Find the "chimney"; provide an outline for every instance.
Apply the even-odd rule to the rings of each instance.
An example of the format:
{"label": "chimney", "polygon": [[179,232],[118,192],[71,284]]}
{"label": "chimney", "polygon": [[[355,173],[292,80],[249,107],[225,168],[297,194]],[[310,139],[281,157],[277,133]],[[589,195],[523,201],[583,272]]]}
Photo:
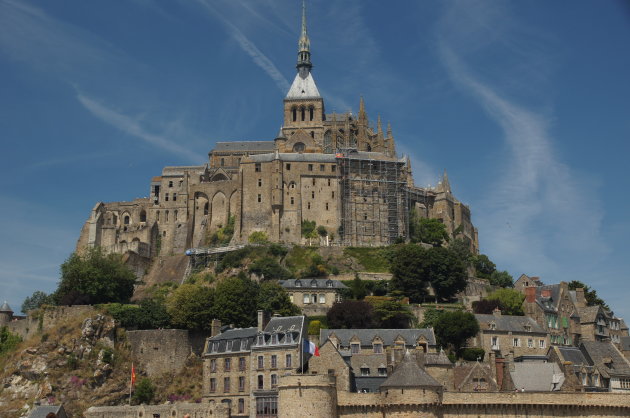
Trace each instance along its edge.
{"label": "chimney", "polygon": [[534,303],[536,299],[536,288],[532,286],[531,287],[527,287],[523,290],[525,290],[525,299],[527,303]]}
{"label": "chimney", "polygon": [[500,391],[503,389],[504,367],[505,359],[496,356],[494,366],[495,364],[495,375],[497,383],[498,390]]}
{"label": "chimney", "polygon": [[222,325],[220,320],[216,319],[213,319],[211,322],[211,337],[213,337],[220,334],[221,326]]}
{"label": "chimney", "polygon": [[584,292],[584,288],[576,288],[576,304],[578,309],[581,308],[585,308],[586,306],[586,302]]}
{"label": "chimney", "polygon": [[257,313],[257,323],[258,331],[261,332],[263,331],[264,327],[264,314],[263,310],[258,310]]}
{"label": "chimney", "polygon": [[496,317],[501,317],[502,315],[501,311],[498,307],[493,310],[493,315]]}

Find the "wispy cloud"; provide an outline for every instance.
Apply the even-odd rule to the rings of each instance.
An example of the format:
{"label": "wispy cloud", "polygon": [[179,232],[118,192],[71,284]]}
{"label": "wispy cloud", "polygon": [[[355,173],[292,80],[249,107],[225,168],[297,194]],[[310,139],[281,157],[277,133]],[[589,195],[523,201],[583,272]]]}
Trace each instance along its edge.
{"label": "wispy cloud", "polygon": [[200,163],[200,155],[160,135],[157,135],[149,132],[135,119],[111,108],[106,106],[79,92],[77,96],[79,102],[96,117],[127,134],[140,139],[151,145],[156,146],[166,151],[175,153],[194,163]]}
{"label": "wispy cloud", "polygon": [[[473,70],[474,64],[465,62],[466,50],[461,49],[463,43],[474,46],[478,51],[496,42],[505,43],[510,33],[497,32],[497,27],[491,25],[494,19],[506,21],[507,16],[497,16],[496,10],[487,15],[466,6],[466,15],[451,12],[440,27],[438,47],[439,56],[452,81],[471,96],[503,131],[502,138],[507,150],[504,160],[493,167],[497,175],[487,194],[480,196],[475,209],[477,224],[482,232],[480,239],[484,248],[500,263],[522,270],[514,273],[527,272],[534,274],[570,274],[581,268],[577,266],[587,255],[596,258],[606,253],[606,247],[600,235],[602,217],[599,202],[594,193],[583,194],[584,184],[578,184],[579,174],[573,171],[556,156],[553,147],[554,139],[550,132],[550,119],[546,107],[519,103],[502,90],[503,85],[482,80]],[[510,74],[518,79],[522,73]],[[567,263],[570,259],[574,261],[568,269]],[[453,32],[461,41],[453,40]],[[541,63],[531,62],[527,65],[536,65]]]}
{"label": "wispy cloud", "polygon": [[205,7],[207,11],[218,18],[227,28],[241,49],[250,56],[254,63],[258,66],[272,79],[283,94],[287,92],[290,86],[287,80],[282,74],[271,60],[257,47],[255,43],[251,40],[234,24],[225,16],[221,13],[207,0],[198,0]]}

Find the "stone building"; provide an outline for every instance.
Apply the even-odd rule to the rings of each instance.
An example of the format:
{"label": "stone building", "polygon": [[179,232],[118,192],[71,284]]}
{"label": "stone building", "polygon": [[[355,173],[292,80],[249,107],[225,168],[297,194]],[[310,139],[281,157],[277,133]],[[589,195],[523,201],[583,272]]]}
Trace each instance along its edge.
{"label": "stone building", "polygon": [[287,292],[291,302],[298,306],[305,315],[325,315],[335,302],[339,302],[341,298],[340,290],[348,288],[338,280],[326,278],[305,278],[299,279],[280,280],[279,283]]}
{"label": "stone building", "polygon": [[8,325],[13,319],[13,312],[12,310],[6,301],[0,307],[0,327]]}
{"label": "stone building", "polygon": [[264,327],[262,312],[259,312],[258,327],[238,329],[223,328],[220,333],[221,326],[217,320],[213,320],[212,335],[207,341],[204,354],[203,379],[203,396],[208,402],[226,404],[232,416],[276,416],[278,412],[277,387],[280,376],[293,374],[302,368],[302,364],[307,361],[308,354],[302,354],[302,337],[307,335],[305,316],[281,317],[272,317]]}
{"label": "stone building", "polygon": [[525,314],[533,319],[544,329],[550,334],[550,343],[556,345],[572,346],[578,343],[581,337],[580,314],[575,302],[566,282],[562,282],[558,284],[548,285],[539,285],[533,284],[522,289],[525,295],[523,306]]}
{"label": "stone building", "polygon": [[518,316],[502,315],[500,310],[496,309],[493,314],[474,314],[480,326],[478,335],[470,339],[469,345],[483,348],[486,353],[494,352],[498,356],[510,359],[521,357],[536,357],[545,356],[549,343],[549,334],[531,318],[526,316]]}
{"label": "stone building", "polygon": [[126,202],[97,202],[83,228],[76,248],[99,245],[108,251],[133,254],[137,272],[141,273],[156,255],[183,254],[186,248],[206,246],[208,235],[230,222],[234,223],[233,243],[246,243],[253,232],[263,231],[271,241],[298,244],[307,242],[301,235],[302,221],[314,221],[328,231],[327,243],[361,246],[386,245],[408,236],[410,210],[415,209],[419,216],[438,218],[451,234],[456,231],[469,242],[473,253],[478,249],[477,231],[471,221],[470,209],[453,196],[446,172],[437,187],[421,188],[414,185],[409,158],[397,154],[391,125],[384,129],[379,117],[375,125],[369,118],[362,98],[357,113],[326,113],[324,99],[320,94],[312,74],[310,45],[304,15],[299,43],[297,74],[282,104],[282,127],[275,137],[262,141],[217,142],[204,165],[164,167],[160,176],[152,177],[148,197]]}

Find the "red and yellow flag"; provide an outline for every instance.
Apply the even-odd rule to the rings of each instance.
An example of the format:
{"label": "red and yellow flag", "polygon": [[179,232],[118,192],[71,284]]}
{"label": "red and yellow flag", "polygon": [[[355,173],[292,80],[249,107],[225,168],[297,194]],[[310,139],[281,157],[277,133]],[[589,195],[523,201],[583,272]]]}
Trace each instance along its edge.
{"label": "red and yellow flag", "polygon": [[135,368],[132,362],[131,373],[131,384],[134,385],[136,380],[136,377]]}

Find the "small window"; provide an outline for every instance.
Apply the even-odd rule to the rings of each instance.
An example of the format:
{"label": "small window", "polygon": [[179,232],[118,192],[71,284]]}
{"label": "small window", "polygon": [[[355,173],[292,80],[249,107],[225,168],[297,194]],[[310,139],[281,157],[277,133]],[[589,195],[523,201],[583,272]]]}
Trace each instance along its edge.
{"label": "small window", "polygon": [[294,197],[290,197],[290,204],[293,205],[294,205]]}
{"label": "small window", "polygon": [[169,220],[169,211],[167,211],[169,210],[165,211],[165,221],[168,222]]}
{"label": "small window", "polygon": [[264,367],[264,356],[258,356],[257,359],[257,365],[258,369],[263,369]]}
{"label": "small window", "polygon": [[312,131],[310,132],[311,138],[314,138],[314,131]]}
{"label": "small window", "polygon": [[258,187],[261,187],[262,185],[262,180],[260,177],[258,180]]}
{"label": "small window", "polygon": [[359,354],[360,350],[360,344],[356,343],[352,343],[354,344],[351,344],[351,353],[354,354]]}
{"label": "small window", "polygon": [[130,216],[126,215],[124,218],[124,223],[125,225],[129,225],[130,223]]}
{"label": "small window", "polygon": [[294,107],[291,109],[292,113],[292,121],[297,121],[297,109],[298,108]]}
{"label": "small window", "polygon": [[144,211],[143,209],[140,213],[140,222],[146,222],[147,216],[145,209]]}
{"label": "small window", "polygon": [[313,191],[312,190],[311,195],[312,199],[316,198],[315,197],[315,192]]}
{"label": "small window", "polygon": [[312,178],[312,185],[315,186],[316,184],[316,179],[314,178]]}
{"label": "small window", "polygon": [[309,304],[310,302],[310,295],[308,294],[304,294],[303,297],[303,303],[305,304]]}
{"label": "small window", "polygon": [[[309,120],[312,121],[313,121],[314,115],[314,108],[315,107],[311,106],[309,108]],[[314,134],[312,131],[311,134]]]}
{"label": "small window", "polygon": [[313,171],[313,164],[308,164],[308,171]]}
{"label": "small window", "polygon": [[168,183],[168,187],[171,188],[173,187],[173,181],[169,181]]}
{"label": "small window", "polygon": [[307,204],[307,209],[311,209],[311,204],[309,201]]}
{"label": "small window", "polygon": [[375,354],[382,354],[383,350],[383,344],[381,343],[377,343],[373,344],[373,350]]}
{"label": "small window", "polygon": [[225,358],[224,361],[224,371],[230,371],[231,369],[231,359],[229,358]]}
{"label": "small window", "polygon": [[176,201],[177,199],[177,193],[173,193],[173,199],[171,200]]}
{"label": "small window", "polygon": [[319,294],[319,302],[320,304],[324,304],[326,303],[326,299],[325,294]]}
{"label": "small window", "polygon": [[165,193],[165,201],[169,201],[169,193]]}
{"label": "small window", "polygon": [[258,389],[261,390],[264,388],[264,376],[262,375],[258,375],[257,377]]}
{"label": "small window", "polygon": [[272,388],[277,388],[277,376],[276,374],[272,374],[270,377],[271,385]]}
{"label": "small window", "polygon": [[255,163],[255,172],[261,172],[261,163]]}
{"label": "small window", "polygon": [[217,363],[216,359],[211,359],[210,362],[210,372],[216,372],[217,370]]}
{"label": "small window", "polygon": [[220,160],[220,166],[223,166],[221,167],[225,166],[225,160],[226,159],[222,158]]}
{"label": "small window", "polygon": [[383,367],[379,367],[378,370],[378,375],[381,376],[387,376],[387,369]]}
{"label": "small window", "polygon": [[216,392],[216,378],[210,378],[210,386],[209,391],[212,392]]}
{"label": "small window", "polygon": [[544,339],[540,339],[542,340],[539,340],[539,348],[544,349],[546,345],[546,343]]}
{"label": "small window", "polygon": [[285,360],[285,364],[287,368],[291,368],[292,366],[292,355],[290,354],[286,354]]}
{"label": "small window", "polygon": [[331,167],[331,171],[334,172],[336,172],[336,165],[332,165]]}
{"label": "small window", "polygon": [[[239,371],[245,371],[246,367],[246,358],[244,357],[240,357],[239,360]],[[241,342],[241,350],[243,350],[243,345]]]}
{"label": "small window", "polygon": [[331,178],[327,179],[327,185],[330,186],[331,186],[331,179],[329,179]]}
{"label": "small window", "polygon": [[325,166],[324,164],[320,164],[320,172],[326,171],[325,170]]}
{"label": "small window", "polygon": [[513,341],[513,346],[516,347],[520,347],[520,339],[518,338],[514,338]]}
{"label": "small window", "polygon": [[534,347],[534,343],[533,338],[532,340],[531,338],[527,340],[527,344],[528,348],[532,348]]}
{"label": "small window", "polygon": [[257,202],[260,203],[262,202],[262,196],[263,195],[259,194],[257,196]]}
{"label": "small window", "polygon": [[329,288],[333,288],[334,286],[334,284],[332,280],[327,280],[326,285]]}
{"label": "small window", "polygon": [[[243,398],[239,398],[238,401],[238,413],[240,414],[244,414],[245,410],[245,402]],[[243,390],[245,389],[241,390],[239,391],[245,391]]]}
{"label": "small window", "polygon": [[290,163],[286,163],[286,164],[285,166],[287,171],[290,171],[291,169],[291,165]]}
{"label": "small window", "polygon": [[336,192],[332,191],[331,196],[334,200],[335,197],[335,193]]}
{"label": "small window", "polygon": [[224,393],[226,393],[230,392],[230,379],[229,377],[225,377],[224,380]]}
{"label": "small window", "polygon": [[325,203],[325,208],[328,212],[329,208],[329,203],[327,203],[329,202]]}
{"label": "small window", "polygon": [[366,367],[361,367],[360,370],[361,376],[370,376],[370,369]]}
{"label": "small window", "polygon": [[[271,368],[277,368],[277,355],[272,355],[271,358]],[[277,339],[277,336],[276,337]]]}

